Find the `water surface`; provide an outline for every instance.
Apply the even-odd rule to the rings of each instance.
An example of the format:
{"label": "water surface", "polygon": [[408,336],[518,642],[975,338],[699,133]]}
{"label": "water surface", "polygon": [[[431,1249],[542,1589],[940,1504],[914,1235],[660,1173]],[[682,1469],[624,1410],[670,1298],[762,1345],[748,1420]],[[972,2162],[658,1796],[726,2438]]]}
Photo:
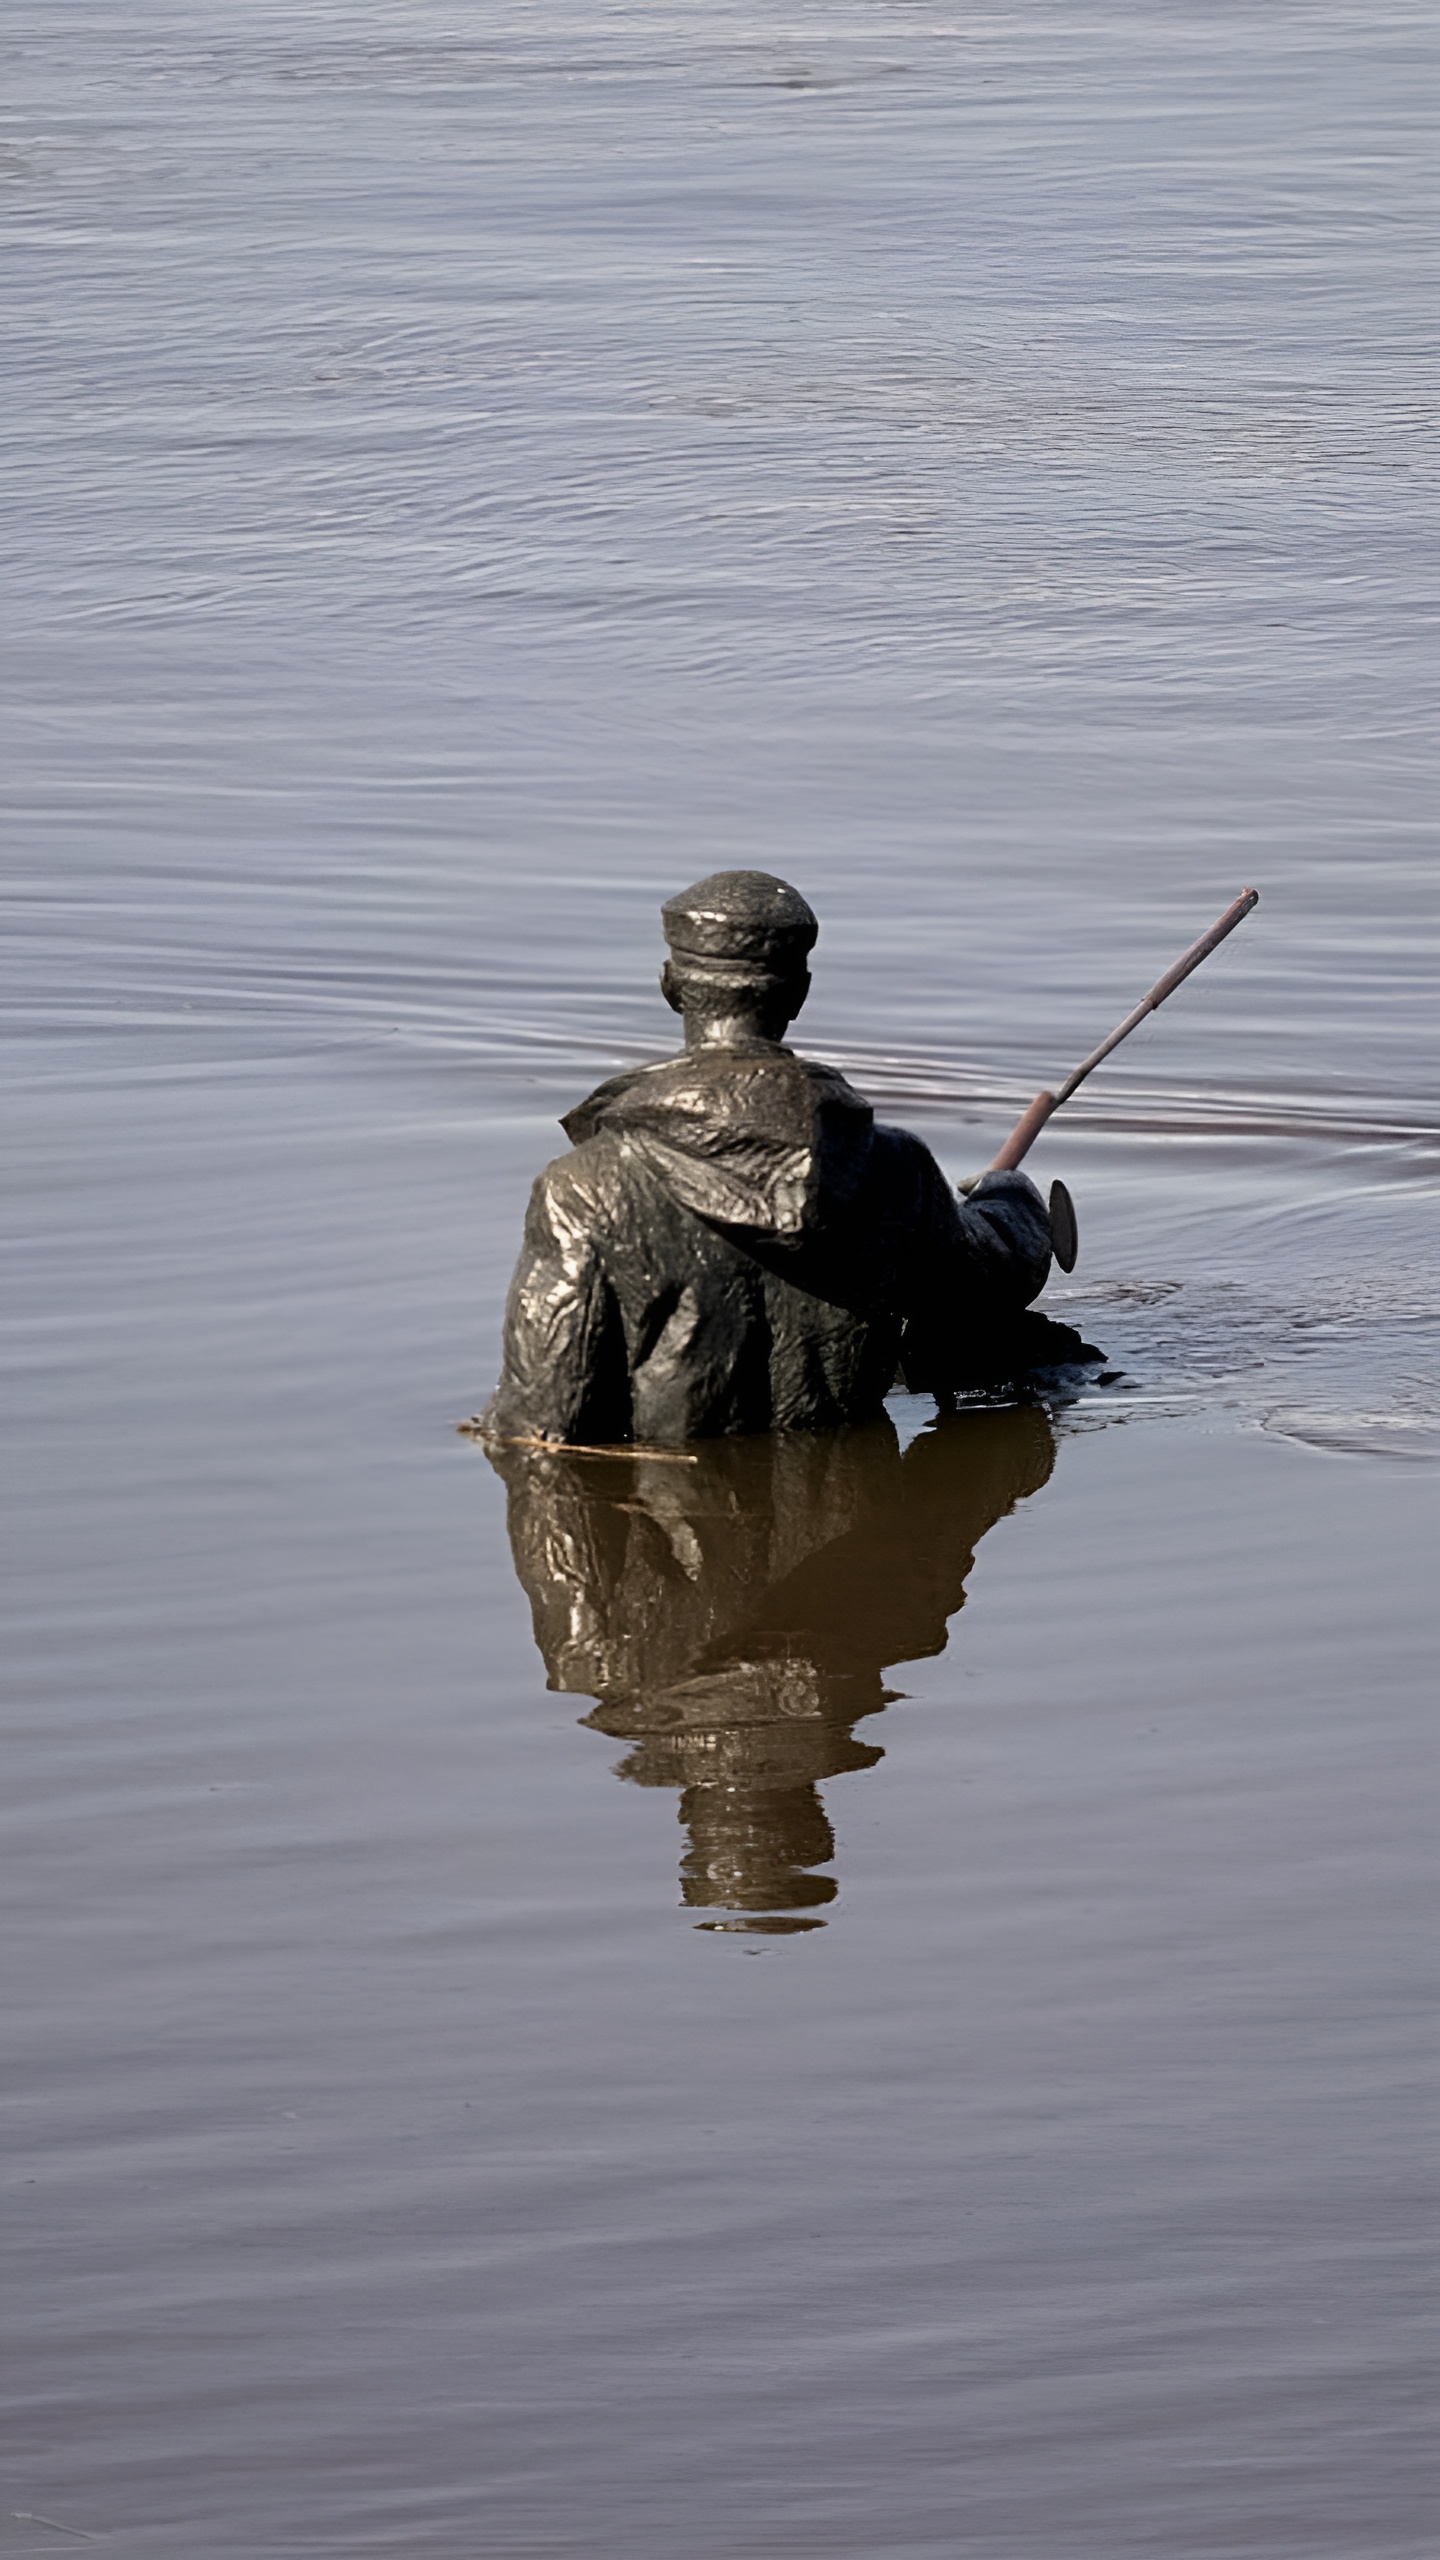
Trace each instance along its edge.
{"label": "water surface", "polygon": [[[419,2553],[446,2560],[1201,2558],[1407,2560],[1434,2547],[1427,2380],[1434,1471],[1433,765],[1426,740],[1430,14],[1405,0],[1035,5],[551,6],[15,0],[6,20],[9,1281],[8,2145],[12,2373],[0,2548],[215,2560]],[[1082,1261],[1049,1299],[1106,1350],[1102,1376],[937,1427],[916,1398],[868,1437],[498,1475],[454,1427],[488,1391],[525,1190],[583,1090],[674,1037],[656,990],[659,899],[726,863],[783,870],[823,921],[803,1039],[966,1173],[1249,880],[1261,908],[1036,1149],[1080,1201]]]}

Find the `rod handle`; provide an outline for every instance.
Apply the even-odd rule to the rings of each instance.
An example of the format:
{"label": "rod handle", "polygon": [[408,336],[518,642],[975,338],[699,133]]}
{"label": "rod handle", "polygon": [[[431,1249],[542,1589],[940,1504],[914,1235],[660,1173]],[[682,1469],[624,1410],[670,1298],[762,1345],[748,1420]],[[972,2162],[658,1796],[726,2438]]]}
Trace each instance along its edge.
{"label": "rod handle", "polygon": [[1057,1097],[1048,1090],[1037,1095],[1013,1129],[988,1169],[998,1171],[1016,1169],[1057,1107]]}

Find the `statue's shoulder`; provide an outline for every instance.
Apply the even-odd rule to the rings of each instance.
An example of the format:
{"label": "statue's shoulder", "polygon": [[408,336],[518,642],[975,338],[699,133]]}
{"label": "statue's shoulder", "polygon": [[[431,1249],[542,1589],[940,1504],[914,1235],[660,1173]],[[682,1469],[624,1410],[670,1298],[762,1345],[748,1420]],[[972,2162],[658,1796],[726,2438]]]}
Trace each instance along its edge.
{"label": "statue's shoulder", "polygon": [[904,1169],[913,1174],[932,1167],[939,1176],[938,1163],[927,1143],[911,1130],[884,1122],[876,1122],[873,1133],[877,1160],[896,1170]]}
{"label": "statue's shoulder", "polygon": [[549,1161],[535,1178],[531,1196],[531,1215],[558,1232],[583,1226],[595,1227],[626,1185],[622,1145],[615,1134],[602,1130]]}
{"label": "statue's shoulder", "polygon": [[685,1061],[674,1057],[624,1071],[604,1081],[560,1119],[560,1126],[577,1150],[602,1133],[607,1120],[624,1118],[628,1104],[640,1104],[666,1090]]}

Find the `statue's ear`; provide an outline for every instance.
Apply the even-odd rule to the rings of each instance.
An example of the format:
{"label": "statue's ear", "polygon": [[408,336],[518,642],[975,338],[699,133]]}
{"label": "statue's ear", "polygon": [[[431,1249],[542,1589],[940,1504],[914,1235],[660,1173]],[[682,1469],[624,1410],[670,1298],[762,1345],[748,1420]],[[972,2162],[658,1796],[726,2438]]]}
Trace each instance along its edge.
{"label": "statue's ear", "polygon": [[801,968],[773,987],[764,1007],[761,1025],[768,1036],[779,1041],[803,1006],[812,984],[809,971]]}
{"label": "statue's ear", "polygon": [[683,1009],[681,990],[671,961],[667,959],[660,975],[659,984],[666,1003],[679,1014]]}

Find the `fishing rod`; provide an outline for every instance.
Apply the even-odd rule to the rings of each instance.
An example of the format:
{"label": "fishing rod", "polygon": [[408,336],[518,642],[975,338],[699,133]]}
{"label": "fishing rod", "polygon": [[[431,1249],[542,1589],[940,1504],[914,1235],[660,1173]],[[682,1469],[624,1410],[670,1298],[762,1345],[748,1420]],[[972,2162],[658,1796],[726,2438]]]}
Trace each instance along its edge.
{"label": "fishing rod", "polygon": [[[1018,1167],[1047,1122],[1101,1062],[1113,1052],[1251,912],[1260,899],[1257,889],[1246,888],[1207,933],[1197,940],[1097,1048],[1085,1058],[1056,1092],[1043,1091],[1036,1096],[1013,1129],[988,1169],[1000,1172]],[[1076,1237],[1073,1207],[1063,1183],[1052,1186],[1051,1206],[1057,1259],[1067,1271],[1075,1265]]]}

